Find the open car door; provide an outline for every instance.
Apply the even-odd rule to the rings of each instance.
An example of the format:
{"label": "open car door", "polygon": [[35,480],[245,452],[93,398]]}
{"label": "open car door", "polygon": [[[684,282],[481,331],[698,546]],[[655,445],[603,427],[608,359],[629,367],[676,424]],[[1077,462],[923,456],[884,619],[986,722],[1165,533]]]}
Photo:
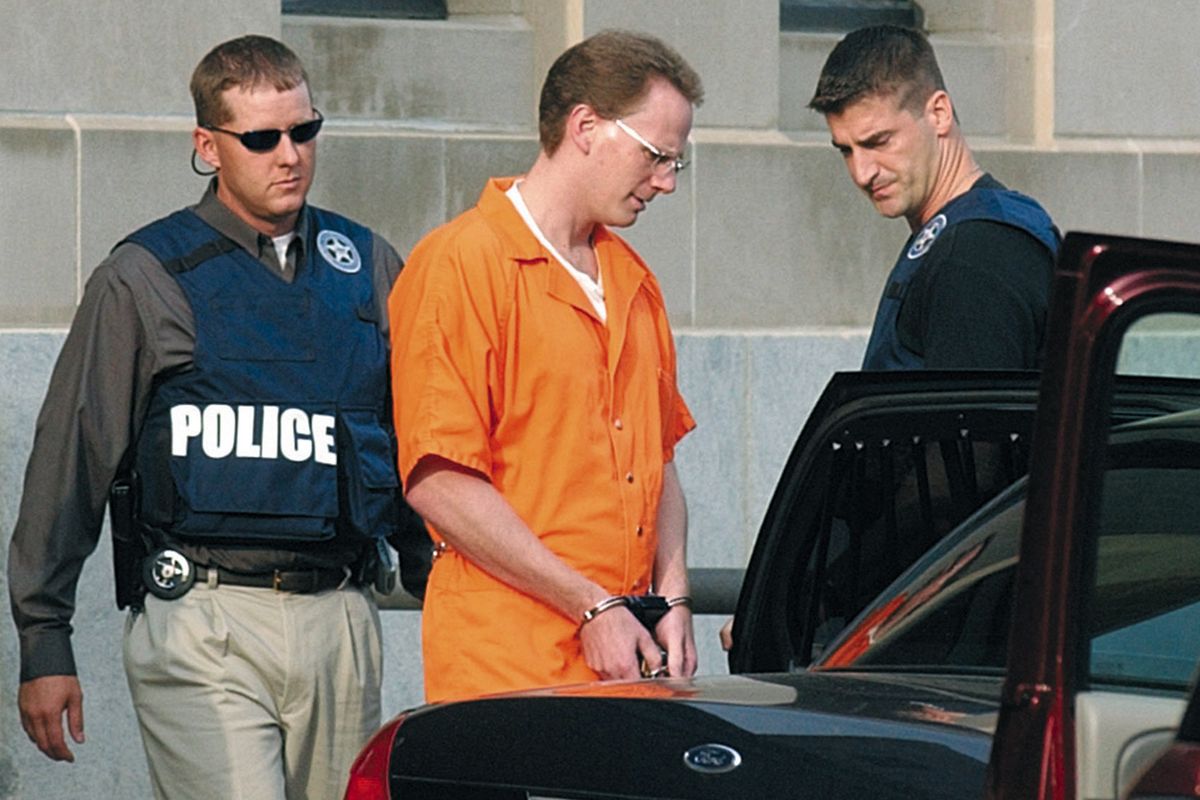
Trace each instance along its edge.
{"label": "open car door", "polygon": [[[738,604],[730,662],[731,672],[779,672],[805,667],[821,655],[826,645],[899,575],[964,519],[1026,472],[1038,392],[1038,376],[1032,372],[863,372],[834,374],[805,425],[780,478],[759,533]],[[1122,379],[1110,415],[1115,424],[1196,407],[1200,402],[1196,382],[1153,378]]]}
{"label": "open car door", "polygon": [[[1193,621],[1200,610],[1193,597],[1200,580],[1200,535],[1195,504],[1200,494],[1200,445],[1186,437],[1157,437],[1154,430],[1195,423],[1195,414],[1131,426],[1151,431],[1139,463],[1120,463],[1109,448],[1110,415],[1122,406],[1120,386],[1129,373],[1197,376],[1200,335],[1200,246],[1074,232],[1065,239],[1055,276],[1024,513],[1004,687],[984,793],[992,800],[1059,800],[1116,795],[1120,787],[1095,778],[1114,771],[1104,760],[1118,757],[1155,734],[1169,733],[1178,723],[1178,712],[1154,720],[1151,726],[1133,724],[1118,741],[1104,719],[1126,721],[1156,706],[1182,709],[1190,666],[1200,657],[1200,644]],[[1154,501],[1120,509],[1138,528],[1101,530],[1102,512],[1114,516],[1105,499],[1121,481],[1154,474],[1157,489],[1173,481],[1175,489],[1156,492]],[[1170,675],[1158,662],[1125,653],[1165,652],[1175,664],[1188,657],[1183,674]],[[1140,613],[1136,600],[1157,584],[1167,587],[1152,594],[1167,606],[1153,616]],[[1104,619],[1104,609],[1120,608],[1103,595],[1115,588],[1125,594],[1127,619]],[[1104,543],[1125,548],[1121,563],[1106,557]],[[1146,555],[1160,559],[1154,571],[1138,569]],[[1112,584],[1117,572],[1130,576],[1124,585]],[[1171,601],[1171,588],[1179,589],[1179,602]],[[1155,633],[1174,629],[1175,639]]]}

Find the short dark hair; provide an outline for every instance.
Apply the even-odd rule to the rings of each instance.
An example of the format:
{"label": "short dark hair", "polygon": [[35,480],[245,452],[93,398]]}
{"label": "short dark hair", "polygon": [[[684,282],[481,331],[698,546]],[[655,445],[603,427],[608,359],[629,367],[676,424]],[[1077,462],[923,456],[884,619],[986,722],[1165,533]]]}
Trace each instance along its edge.
{"label": "short dark hair", "polygon": [[288,91],[308,82],[306,73],[297,55],[285,45],[269,37],[258,35],[247,35],[219,44],[205,55],[194,70],[190,85],[195,108],[197,125],[201,126],[226,124],[232,115],[223,100],[223,93],[232,88],[251,88],[268,85],[281,92]]}
{"label": "short dark hair", "polygon": [[676,51],[657,38],[647,35],[623,30],[604,30],[573,46],[560,55],[549,70],[541,91],[539,106],[539,137],[542,149],[552,155],[563,141],[565,121],[572,108],[581,103],[589,105],[604,118],[615,119],[623,115],[643,97],[652,78],[660,78],[670,83],[693,105],[699,105],[703,98],[703,88],[698,74]]}
{"label": "short dark hair", "polygon": [[933,93],[946,88],[932,48],[924,34],[918,30],[892,25],[877,25],[853,31],[837,44],[826,61],[809,107],[823,114],[839,113],[848,105],[864,97],[875,95],[896,95],[902,108],[918,112]]}

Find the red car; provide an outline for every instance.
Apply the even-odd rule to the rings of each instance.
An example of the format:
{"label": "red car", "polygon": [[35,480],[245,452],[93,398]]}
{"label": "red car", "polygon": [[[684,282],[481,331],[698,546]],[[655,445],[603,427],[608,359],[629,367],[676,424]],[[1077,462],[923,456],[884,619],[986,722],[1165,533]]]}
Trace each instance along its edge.
{"label": "red car", "polygon": [[1200,710],[1180,727],[1200,641],[1200,380],[1131,376],[1184,370],[1200,376],[1191,348],[1200,342],[1200,247],[1075,233],[1065,241],[1056,276],[1043,375],[946,373],[836,375],[799,436],[763,523],[738,602],[730,676],[584,685],[424,707],[398,716],[375,736],[352,768],[348,800],[424,800],[790,798],[963,798],[1084,800],[1165,794],[1196,798]]}

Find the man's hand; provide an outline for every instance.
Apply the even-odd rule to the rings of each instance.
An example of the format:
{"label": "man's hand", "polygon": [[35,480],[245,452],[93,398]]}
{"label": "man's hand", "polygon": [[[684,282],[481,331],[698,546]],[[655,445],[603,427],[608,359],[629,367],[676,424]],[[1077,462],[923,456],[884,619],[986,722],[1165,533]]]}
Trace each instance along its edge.
{"label": "man's hand", "polygon": [[659,643],[667,653],[668,676],[673,677],[690,677],[695,673],[698,661],[694,638],[691,610],[685,605],[676,605],[669,610],[657,624],[655,634]]}
{"label": "man's hand", "polygon": [[663,664],[658,645],[646,629],[627,608],[618,606],[600,613],[581,627],[579,634],[586,663],[604,680],[641,678],[638,656],[639,651],[650,670],[658,670]]}
{"label": "man's hand", "polygon": [[81,687],[77,677],[72,675],[49,675],[20,683],[18,701],[22,725],[27,735],[45,755],[54,760],[74,762],[74,755],[67,745],[63,735],[62,716],[65,711],[71,737],[78,745],[84,742],[84,731]]}
{"label": "man's hand", "polygon": [[731,651],[733,644],[733,633],[734,617],[730,617],[721,627],[719,631],[719,637],[722,649],[725,651]]}

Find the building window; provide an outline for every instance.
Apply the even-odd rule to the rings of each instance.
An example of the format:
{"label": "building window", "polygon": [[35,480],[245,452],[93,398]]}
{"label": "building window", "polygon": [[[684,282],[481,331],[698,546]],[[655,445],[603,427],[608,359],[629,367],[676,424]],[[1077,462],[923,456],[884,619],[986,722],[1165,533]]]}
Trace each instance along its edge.
{"label": "building window", "polygon": [[287,14],[300,14],[359,17],[425,19],[447,19],[446,0],[282,0],[282,13]]}
{"label": "building window", "polygon": [[919,28],[923,23],[923,13],[918,4],[910,0],[781,0],[781,29],[791,31],[835,31],[844,32],[875,24],[891,24]]}

